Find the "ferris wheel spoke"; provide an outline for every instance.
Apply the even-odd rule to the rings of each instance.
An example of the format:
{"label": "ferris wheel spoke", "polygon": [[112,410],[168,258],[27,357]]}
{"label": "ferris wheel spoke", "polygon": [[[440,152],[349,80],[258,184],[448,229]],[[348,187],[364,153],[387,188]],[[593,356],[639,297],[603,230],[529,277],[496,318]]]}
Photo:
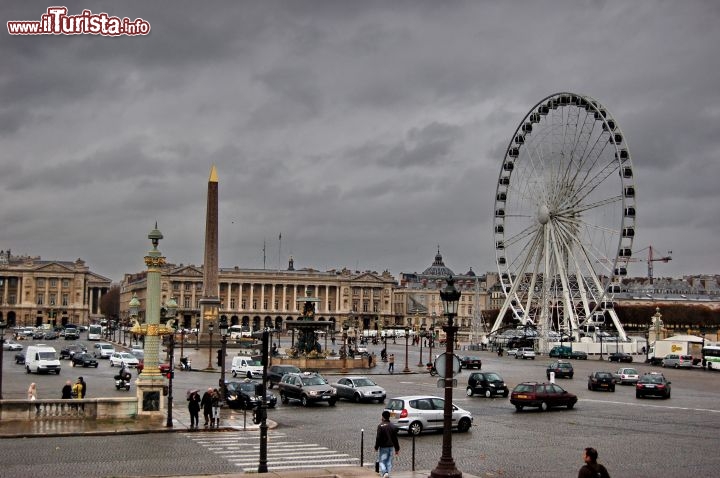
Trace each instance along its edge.
{"label": "ferris wheel spoke", "polygon": [[620,203],[622,202],[622,198],[620,195],[612,197],[592,203],[590,203],[579,205],[574,205],[573,207],[559,210],[557,215],[564,216],[574,215],[594,209],[601,208],[610,205]]}

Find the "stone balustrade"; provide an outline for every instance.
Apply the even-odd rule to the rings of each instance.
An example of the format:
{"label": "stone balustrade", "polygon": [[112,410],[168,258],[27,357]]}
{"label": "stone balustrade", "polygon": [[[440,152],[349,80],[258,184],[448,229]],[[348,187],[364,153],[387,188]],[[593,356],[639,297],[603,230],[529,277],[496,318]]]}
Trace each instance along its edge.
{"label": "stone balustrade", "polygon": [[15,420],[62,420],[75,419],[79,420],[98,419],[124,419],[136,417],[138,412],[138,402],[136,397],[119,397],[113,398],[76,399],[68,400],[55,399],[27,400],[14,399],[0,400],[0,422]]}

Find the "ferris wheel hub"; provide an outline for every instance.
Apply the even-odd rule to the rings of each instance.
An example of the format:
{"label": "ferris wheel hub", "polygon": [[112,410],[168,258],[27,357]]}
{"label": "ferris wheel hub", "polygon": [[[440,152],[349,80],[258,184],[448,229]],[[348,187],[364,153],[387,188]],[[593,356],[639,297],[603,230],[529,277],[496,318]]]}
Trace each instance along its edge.
{"label": "ferris wheel hub", "polygon": [[550,213],[549,208],[545,205],[541,205],[538,210],[537,217],[540,224],[544,225],[548,222],[550,217]]}

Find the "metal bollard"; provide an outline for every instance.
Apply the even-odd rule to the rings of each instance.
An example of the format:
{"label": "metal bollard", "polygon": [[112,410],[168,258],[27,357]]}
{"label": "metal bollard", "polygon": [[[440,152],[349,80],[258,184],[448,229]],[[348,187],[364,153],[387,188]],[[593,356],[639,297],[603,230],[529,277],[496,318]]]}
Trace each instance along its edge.
{"label": "metal bollard", "polygon": [[364,467],[364,429],[361,429],[361,434],[360,453],[360,467]]}
{"label": "metal bollard", "polygon": [[412,438],[412,446],[411,465],[411,469],[414,473],[415,469],[415,449],[416,451],[415,444],[415,439],[416,437],[413,433]]}

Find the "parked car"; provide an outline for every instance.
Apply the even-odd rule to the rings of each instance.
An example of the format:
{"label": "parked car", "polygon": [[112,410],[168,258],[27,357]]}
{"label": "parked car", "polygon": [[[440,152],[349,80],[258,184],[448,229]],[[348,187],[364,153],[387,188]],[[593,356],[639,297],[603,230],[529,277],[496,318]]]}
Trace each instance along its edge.
{"label": "parked car", "polygon": [[81,344],[74,344],[60,350],[59,357],[60,355],[60,359],[65,359],[70,360],[77,353],[82,353],[87,352],[87,348]]}
{"label": "parked car", "polygon": [[665,399],[669,399],[671,395],[671,382],[666,380],[663,374],[654,372],[644,374],[638,381],[636,384],[636,398],[643,398],[647,396],[659,396]]}
{"label": "parked car", "polygon": [[594,391],[597,390],[608,390],[614,393],[615,389],[615,380],[613,375],[611,372],[601,371],[597,371],[590,374],[588,378],[588,390]]}
{"label": "parked car", "polygon": [[[405,431],[410,435],[418,435],[424,430],[442,430],[444,423],[444,399],[434,396],[418,395],[416,396],[403,396],[390,399],[385,410],[390,412],[392,419],[401,431]],[[471,412],[460,408],[453,404],[452,409],[452,427],[460,432],[466,432],[470,429],[473,419]]]}
{"label": "parked car", "polygon": [[135,368],[139,365],[139,360],[132,354],[128,352],[114,352],[110,357],[110,366],[112,367],[117,366],[121,367],[124,363],[127,367]]}
{"label": "parked car", "polygon": [[[248,379],[240,381],[226,382],[226,401],[229,408],[253,409],[261,405],[262,400],[262,396],[258,382]],[[266,390],[266,406],[273,409],[277,403],[277,397],[271,392]]]}
{"label": "parked car", "polygon": [[617,371],[614,375],[616,382],[622,385],[633,385],[637,383],[639,379],[639,375],[637,369],[624,367],[617,370]]}
{"label": "parked car", "polygon": [[588,355],[586,352],[582,351],[575,351],[575,350],[571,352],[570,357],[572,359],[582,360],[586,360],[588,359]]}
{"label": "parked car", "polygon": [[6,340],[3,344],[3,350],[10,351],[18,351],[23,350],[23,346],[17,342],[13,340]]}
{"label": "parked car", "polygon": [[554,372],[556,378],[562,378],[564,377],[572,379],[574,374],[574,369],[571,363],[563,360],[559,360],[552,363],[547,367],[546,371],[547,379],[550,380],[550,373]]}
{"label": "parked car", "polygon": [[78,329],[74,328],[66,328],[64,329],[64,333],[63,335],[65,340],[75,340],[80,338],[80,333]]}
{"label": "parked car", "polygon": [[519,349],[515,356],[516,359],[522,358],[523,359],[530,359],[535,360],[536,354],[533,348],[526,347],[524,348]]}
{"label": "parked car", "polygon": [[45,335],[45,331],[42,329],[38,329],[33,333],[32,338],[34,340],[41,340],[43,339]]}
{"label": "parked car", "polygon": [[514,405],[517,411],[522,411],[524,407],[536,407],[543,411],[553,407],[564,406],[571,410],[577,401],[577,396],[568,392],[556,384],[549,383],[527,382],[519,383],[513,390],[510,399],[511,404]]}
{"label": "parked car", "polygon": [[78,353],[74,355],[71,359],[71,365],[74,367],[79,366],[87,368],[87,367],[91,367],[98,368],[98,362],[96,358],[91,355],[85,352],[81,352],[83,353]]}
{"label": "parked car", "polygon": [[461,364],[462,368],[466,369],[475,368],[480,370],[482,366],[482,361],[479,357],[475,356],[462,356],[461,359]]}
{"label": "parked car", "polygon": [[267,378],[268,388],[271,389],[275,385],[279,383],[284,375],[288,373],[301,373],[301,371],[298,367],[290,365],[273,365],[268,368],[267,373]]}
{"label": "parked car", "polygon": [[57,340],[58,338],[58,333],[53,330],[51,330],[45,332],[42,339],[45,340]]}
{"label": "parked car", "polygon": [[474,372],[469,375],[466,391],[466,396],[472,396],[476,394],[479,394],[489,398],[496,395],[501,395],[506,398],[509,394],[509,390],[505,382],[501,376],[494,372]]}
{"label": "parked car", "polygon": [[386,397],[386,393],[385,389],[377,385],[373,380],[363,376],[350,376],[340,378],[333,386],[336,390],[338,400],[343,398],[357,402],[371,402],[376,401],[379,403],[383,403]]}
{"label": "parked car", "polygon": [[506,351],[506,355],[509,356],[516,356],[519,350],[518,348],[511,348]]}
{"label": "parked car", "polygon": [[554,346],[549,352],[548,356],[555,358],[571,358],[572,351],[571,347],[563,346]]}
{"label": "parked car", "polygon": [[630,363],[633,361],[633,357],[629,354],[621,352],[614,352],[616,353],[612,353],[608,356],[608,360],[612,362],[625,362]]}
{"label": "parked car", "polygon": [[693,364],[693,358],[691,355],[669,354],[662,359],[662,367],[687,368],[691,368]]}
{"label": "parked car", "polygon": [[336,389],[330,386],[327,382],[321,375],[313,372],[303,372],[301,373],[289,373],[285,374],[278,385],[280,396],[282,403],[286,404],[291,400],[299,400],[303,406],[307,406],[312,403],[326,401],[330,406],[334,406],[337,400]]}

